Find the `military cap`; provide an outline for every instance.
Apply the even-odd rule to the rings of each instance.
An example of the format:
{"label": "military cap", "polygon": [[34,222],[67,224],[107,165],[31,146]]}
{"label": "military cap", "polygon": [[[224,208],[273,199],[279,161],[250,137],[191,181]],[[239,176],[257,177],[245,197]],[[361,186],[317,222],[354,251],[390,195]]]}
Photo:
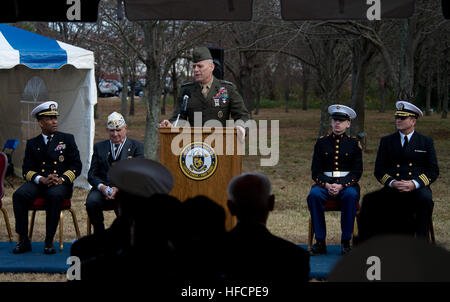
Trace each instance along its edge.
{"label": "military cap", "polygon": [[411,117],[418,118],[419,116],[423,116],[423,112],[417,107],[411,103],[404,101],[397,101],[396,103],[396,107],[397,111],[395,112],[395,116],[404,117]]}
{"label": "military cap", "polygon": [[57,110],[58,108],[58,104],[54,101],[47,101],[37,106],[32,110],[31,115],[33,117],[39,119],[48,116],[59,116],[59,114]]}
{"label": "military cap", "polygon": [[328,111],[331,116],[332,119],[337,120],[342,120],[340,121],[346,120],[350,120],[356,118],[356,112],[351,108],[347,106],[338,104],[335,104],[328,107]]}
{"label": "military cap", "polygon": [[209,49],[206,47],[198,47],[193,49],[193,62],[196,63],[206,60],[211,60],[213,59]]}
{"label": "military cap", "polygon": [[108,175],[111,182],[121,190],[134,195],[146,198],[148,198],[155,194],[168,194],[174,186],[174,179],[170,171],[164,166],[156,161],[143,158],[134,158],[127,160],[122,160],[118,162],[109,170]]}
{"label": "military cap", "polygon": [[114,112],[108,116],[107,123],[107,129],[112,130],[117,130],[127,125],[124,118],[120,113]]}

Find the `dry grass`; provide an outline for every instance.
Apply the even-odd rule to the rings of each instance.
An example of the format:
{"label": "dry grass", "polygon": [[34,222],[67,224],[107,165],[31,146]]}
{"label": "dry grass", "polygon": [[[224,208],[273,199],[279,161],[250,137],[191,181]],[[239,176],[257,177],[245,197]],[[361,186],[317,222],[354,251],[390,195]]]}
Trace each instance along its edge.
{"label": "dry grass", "polygon": [[[273,233],[299,244],[306,244],[308,234],[307,229],[309,215],[306,203],[306,197],[312,184],[310,169],[313,148],[317,134],[317,127],[320,116],[319,110],[302,111],[293,109],[286,113],[281,109],[263,109],[255,119],[262,120],[280,120],[280,160],[275,167],[260,167],[260,156],[245,156],[243,163],[243,172],[252,171],[266,173],[273,183],[273,192],[276,196],[276,206],[268,221],[268,227]],[[450,119],[443,120],[436,114],[419,120],[417,130],[434,138],[440,169],[440,177],[432,186],[435,205],[433,218],[437,243],[450,250],[450,202],[449,197],[450,175],[449,171],[450,159]],[[373,171],[377,147],[381,137],[394,131],[393,112],[383,113],[368,111],[366,115],[367,151],[363,154],[364,164],[364,172],[360,182],[362,195],[380,187],[373,175]],[[98,110],[100,117],[96,122],[96,132],[95,141],[106,139],[105,123],[108,113],[120,110],[120,102],[117,98],[99,99]],[[145,105],[136,102],[136,115],[130,118],[128,135],[133,138],[143,140],[145,128]],[[0,281],[65,281],[65,275],[29,274],[0,274]],[[87,191],[76,188],[73,195],[72,205],[76,212],[82,235],[86,234],[86,212],[84,207]],[[340,237],[339,213],[327,213],[327,240],[329,244],[338,244]],[[45,233],[45,218],[43,213],[39,213],[36,218],[35,232],[32,240],[43,241]],[[12,227],[15,225],[11,197],[14,190],[7,183],[3,203],[9,214]],[[67,213],[64,225],[64,241],[70,241],[75,238],[75,231]],[[0,241],[8,241],[3,219],[0,219]],[[108,225],[114,218],[114,212],[105,212],[105,219]],[[23,181],[18,178],[10,179],[16,189]]]}

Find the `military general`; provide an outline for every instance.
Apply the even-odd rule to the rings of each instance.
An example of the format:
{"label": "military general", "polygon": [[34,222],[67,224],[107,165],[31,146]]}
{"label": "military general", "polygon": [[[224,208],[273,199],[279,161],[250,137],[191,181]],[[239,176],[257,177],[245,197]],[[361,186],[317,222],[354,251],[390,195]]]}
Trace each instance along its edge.
{"label": "military general", "polygon": [[[206,122],[214,120],[219,121],[215,124],[225,127],[226,123],[230,116],[234,120],[239,131],[243,134],[244,129],[242,126],[250,117],[243,100],[236,87],[233,83],[215,78],[213,75],[214,66],[213,59],[209,50],[207,47],[199,47],[194,49],[193,54],[193,68],[195,81],[184,84],[181,88],[181,94],[179,95],[175,104],[173,113],[170,119],[162,121],[160,127],[171,127],[180,125],[180,120],[187,120],[191,126],[196,125],[203,126]],[[201,120],[194,121],[194,115],[195,112],[200,112]]]}
{"label": "military general", "polygon": [[346,134],[346,130],[350,127],[352,119],[356,117],[355,111],[349,107],[337,104],[329,106],[328,111],[331,116],[332,133],[318,139],[315,145],[311,168],[312,172],[312,177],[315,183],[311,189],[307,199],[308,207],[311,214],[312,223],[315,234],[316,242],[311,248],[309,254],[313,256],[327,253],[326,242],[326,227],[324,213],[325,209],[324,204],[329,200],[335,200],[339,203],[341,211],[341,250],[342,254],[348,253],[351,249],[350,242],[352,234],[359,196],[360,189],[358,183],[363,171],[362,156],[362,149],[358,139],[351,137]]}
{"label": "military general", "polygon": [[[417,119],[423,115],[422,111],[412,103],[401,100],[396,103],[395,117],[397,132],[381,138],[376,159],[374,172],[376,179],[385,187],[380,191],[388,198],[383,198],[383,203],[390,203],[385,206],[385,215],[393,216],[396,221],[403,221],[402,226],[403,232],[414,234],[419,237],[425,238],[428,234],[433,207],[432,193],[430,186],[437,178],[439,174],[438,163],[433,141],[430,137],[424,136],[415,130]],[[367,207],[371,207],[370,202],[364,201]],[[409,230],[404,229],[409,224]],[[373,203],[382,201],[372,200]]]}
{"label": "military general", "polygon": [[12,253],[19,254],[31,251],[31,245],[28,235],[28,211],[34,200],[40,197],[45,198],[46,220],[46,231],[44,253],[49,254],[54,254],[53,240],[59,221],[63,200],[71,197],[73,189],[73,182],[80,174],[82,166],[78,149],[73,135],[56,131],[58,127],[58,104],[52,100],[41,104],[34,108],[31,114],[37,120],[42,132],[36,137],[32,138],[27,141],[22,169],[26,182],[13,193],[13,205],[16,222],[16,231],[19,236],[19,241]]}

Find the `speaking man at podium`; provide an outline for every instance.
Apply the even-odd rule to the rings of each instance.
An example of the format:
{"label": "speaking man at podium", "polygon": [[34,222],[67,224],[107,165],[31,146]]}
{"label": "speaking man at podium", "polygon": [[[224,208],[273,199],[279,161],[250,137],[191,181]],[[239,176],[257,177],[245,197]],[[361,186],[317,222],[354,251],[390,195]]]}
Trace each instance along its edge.
{"label": "speaking man at podium", "polygon": [[198,47],[193,50],[193,68],[195,81],[187,83],[181,86],[181,93],[176,100],[173,113],[169,120],[164,120],[160,123],[160,127],[173,127],[180,126],[180,120],[187,120],[193,126],[199,124],[194,122],[194,112],[201,112],[202,119],[200,124],[203,125],[210,120],[218,120],[224,128],[230,116],[236,122],[236,126],[242,137],[245,132],[243,125],[249,118],[249,114],[241,96],[238,92],[236,86],[232,83],[228,81],[218,79],[213,76],[214,65],[212,55],[207,47]]}

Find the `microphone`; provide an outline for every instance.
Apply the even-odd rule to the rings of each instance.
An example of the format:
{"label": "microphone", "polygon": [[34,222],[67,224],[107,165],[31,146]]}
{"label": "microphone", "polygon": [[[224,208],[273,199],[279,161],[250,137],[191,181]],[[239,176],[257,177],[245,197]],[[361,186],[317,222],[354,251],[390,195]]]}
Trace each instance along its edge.
{"label": "microphone", "polygon": [[181,112],[186,112],[187,110],[187,106],[189,99],[191,96],[191,91],[189,89],[185,89],[183,92],[183,102],[181,108]]}
{"label": "microphone", "polygon": [[174,124],[174,126],[175,128],[177,124],[181,113],[187,111],[187,107],[189,99],[191,96],[191,92],[189,89],[185,88],[183,91],[182,96],[183,94],[183,101],[181,106],[180,111],[178,114],[177,118]]}

